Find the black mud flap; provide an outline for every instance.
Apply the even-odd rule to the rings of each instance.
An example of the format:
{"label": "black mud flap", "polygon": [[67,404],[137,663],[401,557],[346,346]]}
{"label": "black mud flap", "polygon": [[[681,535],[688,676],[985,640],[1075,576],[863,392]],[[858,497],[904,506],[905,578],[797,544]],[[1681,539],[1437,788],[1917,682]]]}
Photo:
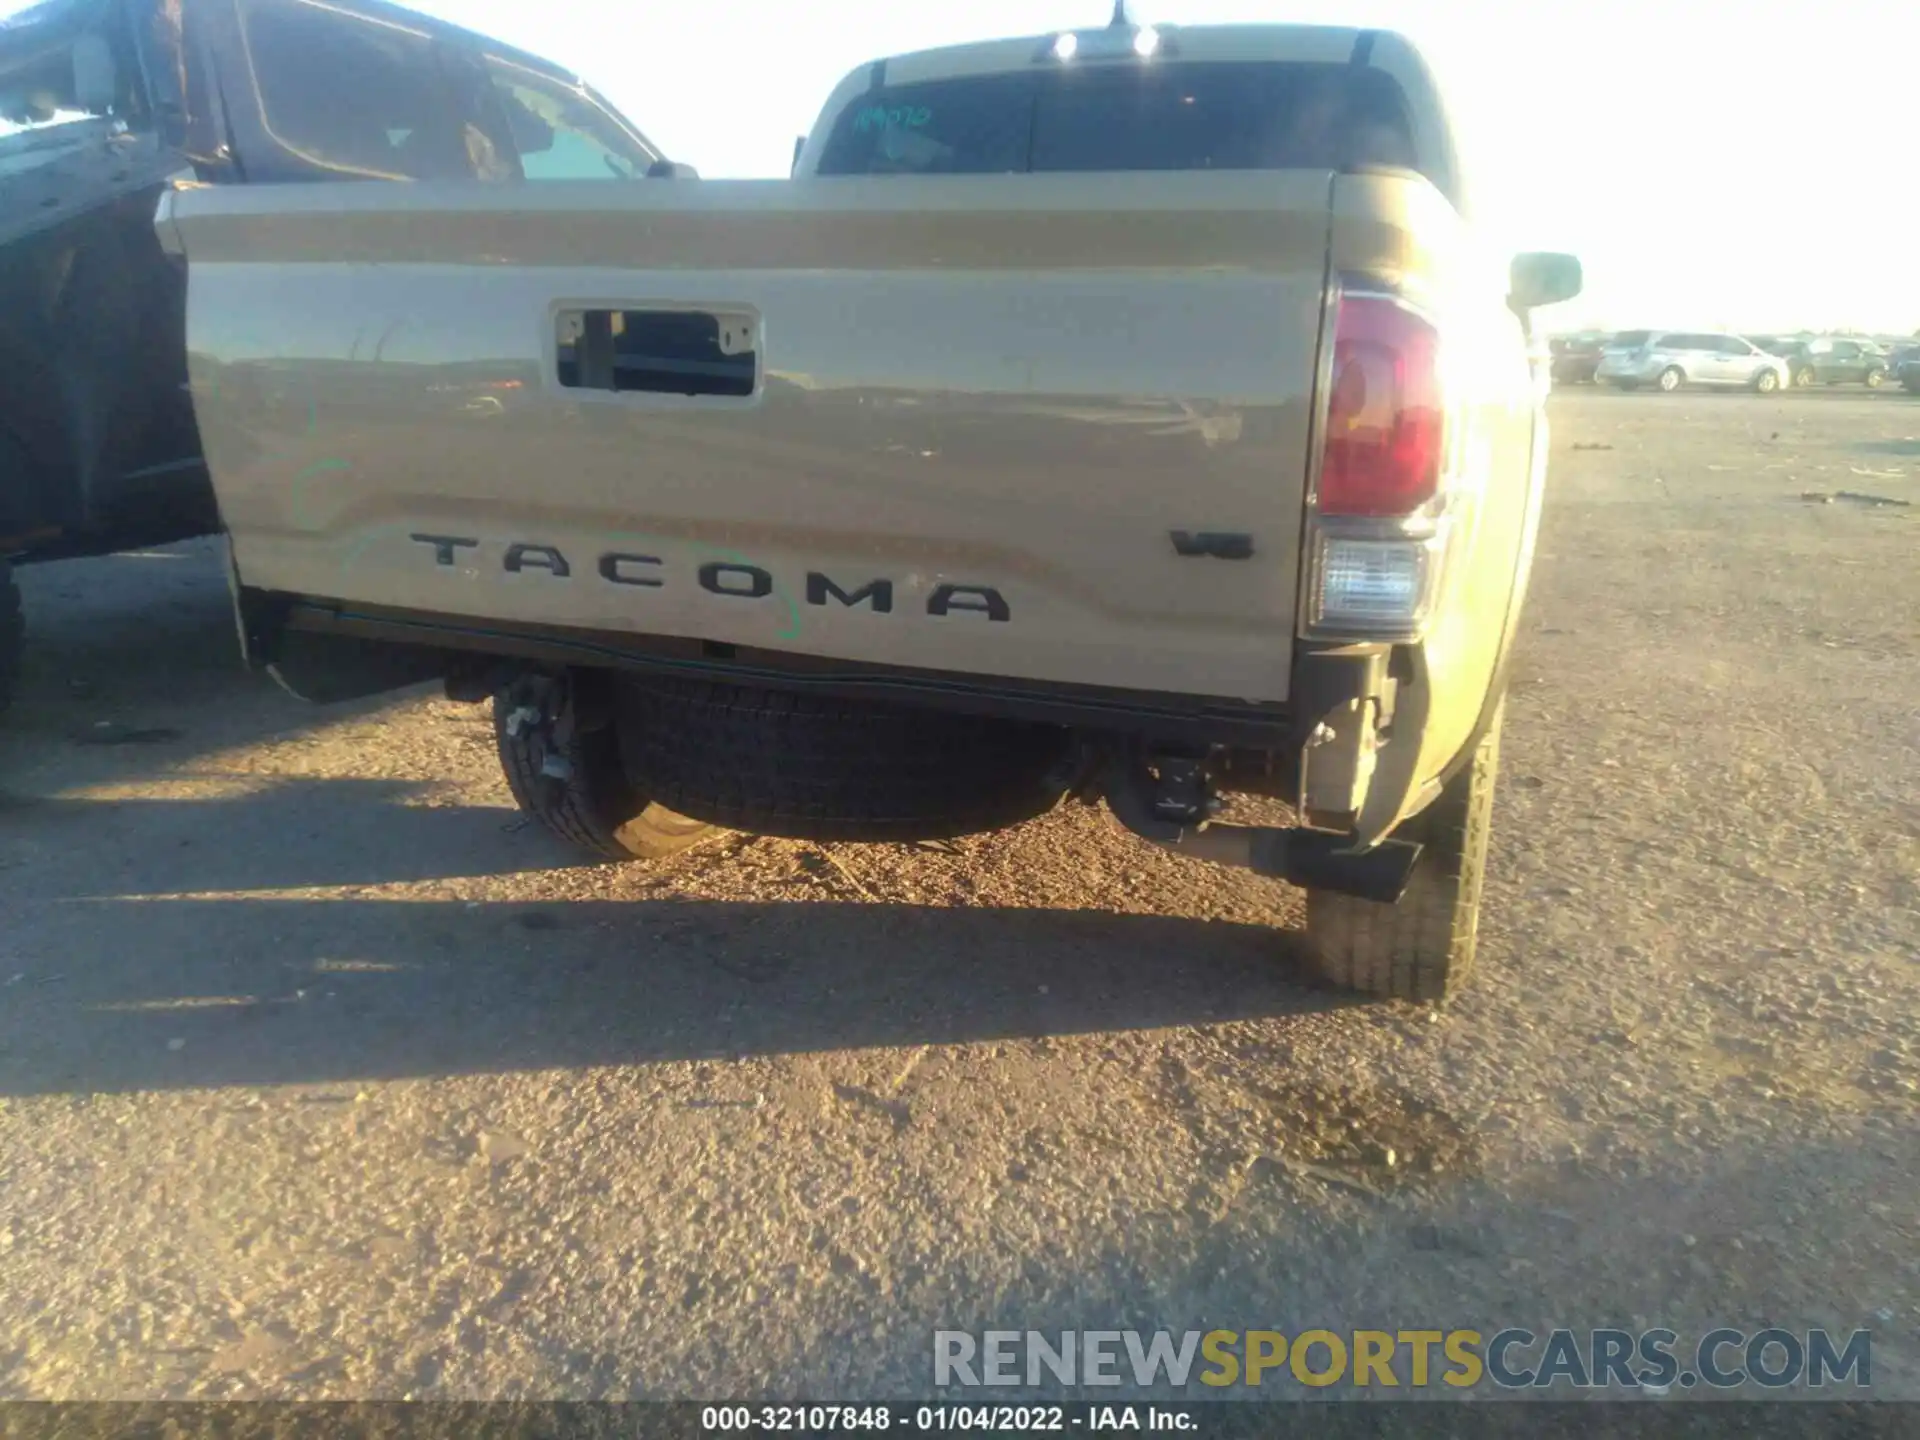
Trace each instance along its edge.
{"label": "black mud flap", "polygon": [[288,631],[281,635],[275,658],[264,667],[281,687],[297,698],[316,704],[333,704],[360,699],[444,679],[449,658],[438,651],[338,635]]}
{"label": "black mud flap", "polygon": [[378,695],[446,678],[454,657],[438,649],[288,627],[292,607],[288,597],[250,588],[240,582],[229,543],[227,567],[243,661],[248,670],[263,671],[295,698],[315,704],[334,704]]}

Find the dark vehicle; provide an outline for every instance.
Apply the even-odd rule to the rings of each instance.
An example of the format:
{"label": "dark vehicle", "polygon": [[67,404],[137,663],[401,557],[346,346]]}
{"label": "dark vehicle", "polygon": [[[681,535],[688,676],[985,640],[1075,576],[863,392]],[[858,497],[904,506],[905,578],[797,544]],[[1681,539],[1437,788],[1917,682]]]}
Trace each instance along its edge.
{"label": "dark vehicle", "polygon": [[[162,544],[217,530],[219,522],[187,388],[184,270],[163,254],[153,223],[159,195],[176,178],[218,185],[344,180],[634,179],[682,173],[602,97],[550,62],[378,0],[51,0],[0,19],[0,708],[11,696],[22,636],[16,564]],[[468,404],[497,407],[505,397],[474,395]]]}
{"label": "dark vehicle", "polygon": [[1901,348],[1892,359],[1889,372],[1909,394],[1920,394],[1920,345],[1910,345]]}
{"label": "dark vehicle", "polygon": [[1876,389],[1883,384],[1889,373],[1888,356],[1871,341],[1838,338],[1823,338],[1806,342],[1793,348],[1785,357],[1789,361],[1794,386],[1803,388],[1821,384],[1831,385],[1857,383]]}
{"label": "dark vehicle", "polygon": [[1554,338],[1549,343],[1551,358],[1551,376],[1553,384],[1593,384],[1596,380],[1596,374],[1608,337],[1597,333]]}

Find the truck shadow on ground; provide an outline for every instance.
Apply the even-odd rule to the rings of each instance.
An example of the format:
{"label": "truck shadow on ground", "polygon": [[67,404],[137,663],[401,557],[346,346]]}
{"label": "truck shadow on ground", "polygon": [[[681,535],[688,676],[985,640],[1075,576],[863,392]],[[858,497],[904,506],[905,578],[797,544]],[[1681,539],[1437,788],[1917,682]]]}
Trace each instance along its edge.
{"label": "truck shadow on ground", "polygon": [[114,897],[158,903],[173,895],[402,884],[441,879],[515,875],[579,869],[583,861],[514,809],[431,803],[434,786],[393,779],[268,777],[192,770],[169,772],[170,783],[239,789],[237,794],[187,799],[115,794],[111,799],[40,796],[0,788],[0,877],[38,900],[87,902]]}
{"label": "truck shadow on ground", "polygon": [[[10,888],[44,899],[392,883],[456,876],[518,874],[578,865],[577,859],[529,828],[517,813],[436,804],[433,785],[389,778],[308,778],[263,772],[249,751],[369,721],[435,686],[327,708],[305,704],[242,665],[231,604],[210,542],[194,542],[174,549],[40,566],[25,572],[29,628],[23,682],[16,706],[0,719],[0,912]],[[436,738],[449,756],[480,738],[450,727]]]}
{"label": "truck shadow on ground", "polygon": [[1325,1011],[1345,1002],[1299,985],[1287,934],[1260,926],[1100,912],[837,902],[575,901],[557,905],[238,899],[227,900],[99,899],[62,903],[32,928],[31,945],[10,945],[9,974],[0,975],[0,1093],[15,1095],[353,1081],[967,1042],[1236,1021]]}
{"label": "truck shadow on ground", "polygon": [[[46,567],[29,581],[33,642],[23,703],[0,730],[0,1093],[13,1095],[346,1081],[999,1039],[1220,1022],[1327,1010],[1345,1002],[1300,986],[1289,934],[1268,926],[1088,910],[852,901],[851,884],[802,857],[792,884],[746,904],[646,895],[647,867],[633,868],[635,899],[565,899],[581,860],[510,808],[441,803],[432,786],[401,779],[289,777],[213,757],[379,713],[388,701],[315,710],[241,669],[216,554],[206,548]],[[528,903],[465,899],[460,879],[553,873]],[[402,896],[355,892],[398,884],[426,885]],[[705,846],[671,865],[714,864]],[[104,719],[109,743],[87,743]]]}
{"label": "truck shadow on ground", "polygon": [[243,675],[232,603],[209,542],[193,542],[175,548],[24,567],[19,573],[27,620],[21,704],[35,708],[59,705],[73,698],[207,699]]}
{"label": "truck shadow on ground", "polygon": [[293,699],[264,674],[251,673],[243,666],[232,605],[214,541],[196,541],[161,550],[24,567],[18,574],[25,604],[26,634],[15,701],[0,721],[0,791],[23,789],[17,777],[31,771],[42,788],[111,779],[120,783],[227,748],[292,736],[379,712],[393,697],[319,709]]}

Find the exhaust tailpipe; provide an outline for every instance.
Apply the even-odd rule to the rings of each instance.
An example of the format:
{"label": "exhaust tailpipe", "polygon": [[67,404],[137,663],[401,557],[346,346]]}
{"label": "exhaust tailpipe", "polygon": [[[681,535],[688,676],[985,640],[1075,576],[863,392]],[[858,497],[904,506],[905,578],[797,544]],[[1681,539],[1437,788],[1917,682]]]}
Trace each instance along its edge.
{"label": "exhaust tailpipe", "polygon": [[1352,849],[1345,836],[1303,828],[1253,827],[1206,822],[1188,826],[1158,816],[1139,788],[1121,777],[1108,783],[1106,798],[1116,818],[1132,832],[1165,849],[1200,860],[1245,869],[1307,889],[1339,892],[1384,905],[1397,903],[1407,887],[1423,847],[1412,841],[1387,839],[1364,851]]}

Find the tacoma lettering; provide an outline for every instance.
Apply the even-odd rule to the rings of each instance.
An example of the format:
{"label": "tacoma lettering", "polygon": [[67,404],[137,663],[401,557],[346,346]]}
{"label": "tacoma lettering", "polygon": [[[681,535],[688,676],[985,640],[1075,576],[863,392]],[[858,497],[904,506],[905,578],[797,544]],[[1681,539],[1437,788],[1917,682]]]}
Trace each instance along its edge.
{"label": "tacoma lettering", "polygon": [[875,579],[851,594],[843,590],[830,578],[818,572],[809,572],[807,579],[807,604],[824,606],[830,596],[849,608],[869,601],[874,613],[890,613],[892,609],[892,584],[889,580]]}
{"label": "tacoma lettering", "polygon": [[744,598],[761,598],[773,593],[773,577],[767,571],[751,565],[715,562],[700,566],[699,582],[703,588],[714,594]]}
{"label": "tacoma lettering", "polygon": [[410,535],[412,541],[433,546],[437,565],[452,566],[456,564],[454,554],[455,548],[477,548],[480,543],[478,539],[417,533]]}
{"label": "tacoma lettering", "polygon": [[928,601],[928,615],[944,616],[955,610],[985,614],[989,620],[1002,622],[1010,620],[1009,607],[996,590],[986,587],[944,584],[935,590]]}
{"label": "tacoma lettering", "polygon": [[519,573],[528,566],[545,569],[554,575],[563,578],[568,577],[571,572],[566,560],[557,549],[549,546],[516,543],[507,549],[503,566],[508,572]]}
{"label": "tacoma lettering", "polygon": [[598,563],[599,573],[603,579],[611,583],[640,587],[661,588],[665,582],[651,576],[631,574],[625,567],[648,566],[659,567],[663,562],[657,557],[610,552],[601,556]]}
{"label": "tacoma lettering", "polygon": [[[865,608],[873,615],[894,614],[895,581],[879,576],[850,587],[821,571],[807,571],[804,582],[804,603],[813,607]],[[710,561],[697,566],[693,580],[704,591],[722,599],[756,601],[773,596],[777,581],[768,569],[746,562]],[[931,617],[977,617],[988,622],[1010,622],[1012,608],[996,587],[945,583],[931,590],[924,612]],[[670,584],[668,562],[658,556],[610,550],[597,556],[592,569],[600,582],[630,588],[662,589]],[[501,569],[512,574],[542,573],[554,580],[572,582],[575,568],[560,548],[545,543],[508,542],[501,551]],[[455,567],[460,552],[480,550],[483,541],[470,537],[414,532],[409,540],[431,549],[435,566]]]}

